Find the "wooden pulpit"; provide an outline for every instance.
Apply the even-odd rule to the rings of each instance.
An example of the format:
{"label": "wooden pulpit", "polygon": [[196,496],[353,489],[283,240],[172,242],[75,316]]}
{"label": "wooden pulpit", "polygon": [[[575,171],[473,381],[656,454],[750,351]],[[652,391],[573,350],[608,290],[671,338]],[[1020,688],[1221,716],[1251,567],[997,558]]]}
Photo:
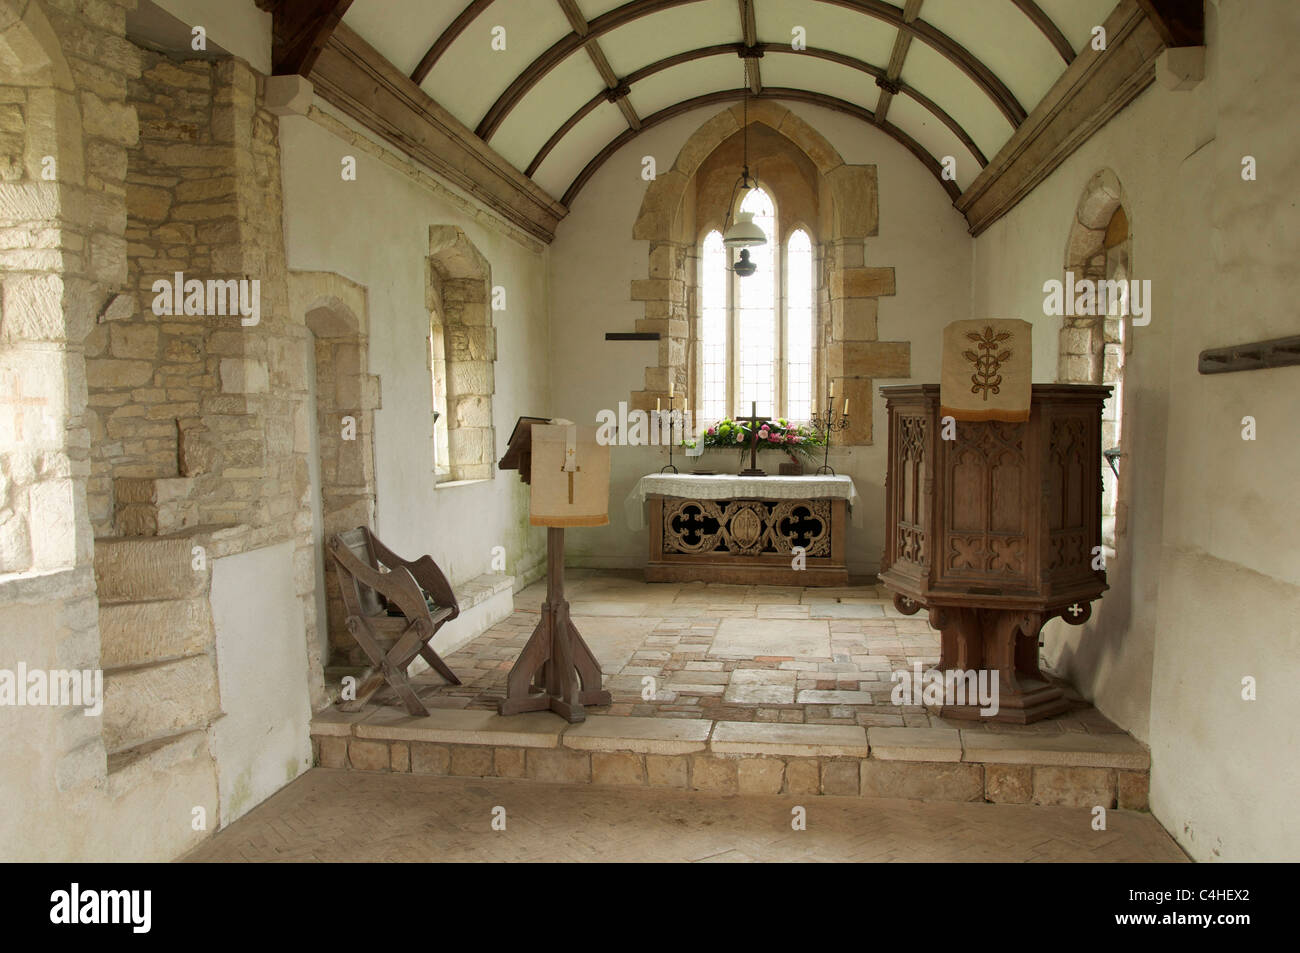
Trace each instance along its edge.
{"label": "wooden pulpit", "polygon": [[[908,615],[927,608],[931,624],[941,632],[941,658],[936,668],[947,671],[991,670],[999,675],[999,711],[992,720],[1024,724],[1063,712],[1069,707],[1060,689],[1046,680],[1039,667],[1039,631],[1055,615],[1076,626],[1090,618],[1090,603],[1108,588],[1100,564],[1102,471],[1101,410],[1111,388],[1097,385],[1034,384],[1027,422],[950,420],[946,439],[938,384],[882,387],[888,410],[888,460],[885,546],[879,578],[894,594],[894,606]],[[979,704],[942,706],[944,717],[979,719]]]}
{"label": "wooden pulpit", "polygon": [[500,715],[552,709],[572,723],[585,720],[585,705],[610,705],[611,694],[603,689],[600,665],[571,620],[564,592],[564,527],[608,524],[609,447],[596,444],[593,428],[579,428],[571,424],[553,424],[545,418],[521,417],[513,430],[506,453],[498,463],[499,469],[517,469],[523,482],[530,485],[530,524],[547,526],[547,593],[537,626],[508,676],[506,697],[498,705]]}

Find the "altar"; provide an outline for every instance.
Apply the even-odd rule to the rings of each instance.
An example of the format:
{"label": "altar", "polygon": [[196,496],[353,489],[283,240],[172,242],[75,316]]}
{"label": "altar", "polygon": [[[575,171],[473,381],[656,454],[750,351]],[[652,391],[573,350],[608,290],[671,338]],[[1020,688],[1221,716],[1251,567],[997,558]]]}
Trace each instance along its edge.
{"label": "altar", "polygon": [[[652,582],[706,581],[710,582],[796,586],[844,586],[849,582],[846,562],[848,514],[858,494],[851,478],[843,475],[775,476],[698,475],[662,473],[643,476],[628,495],[626,507],[629,524],[634,530],[649,526],[649,549],[645,580]],[[648,523],[642,516],[648,508]]]}

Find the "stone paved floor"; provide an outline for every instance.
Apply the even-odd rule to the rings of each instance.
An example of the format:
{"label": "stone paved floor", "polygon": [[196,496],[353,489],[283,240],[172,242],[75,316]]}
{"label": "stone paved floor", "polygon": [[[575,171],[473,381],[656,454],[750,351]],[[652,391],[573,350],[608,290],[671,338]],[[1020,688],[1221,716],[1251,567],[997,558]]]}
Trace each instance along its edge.
{"label": "stone paved floor", "polygon": [[[1185,856],[1149,814],[1108,811],[1106,831],[1091,830],[1091,811],[1081,808],[908,801],[849,797],[724,796],[663,790],[599,788],[492,779],[438,777],[313,769],[184,858],[193,861],[662,861],[666,862],[895,861],[961,862],[974,861],[1185,861]],[[792,806],[806,807],[807,830],[791,830]],[[497,805],[506,809],[506,831],[491,830],[492,811]]]}
{"label": "stone paved floor", "polygon": [[[938,661],[938,635],[923,615],[905,616],[896,611],[887,592],[870,584],[839,588],[798,588],[691,583],[645,583],[639,572],[568,570],[565,589],[574,621],[600,662],[614,704],[590,710],[601,714],[744,721],[859,725],[867,727],[943,727],[1012,733],[1113,732],[1121,731],[1064,685],[1076,707],[1063,715],[1027,726],[942,719],[921,707],[892,705],[890,673]],[[542,580],[515,594],[515,613],[445,659],[464,684],[447,687],[431,672],[415,679],[421,698],[436,706],[493,709],[504,694],[507,674],[538,621],[546,586]],[[644,677],[655,678],[655,699],[643,700]]]}

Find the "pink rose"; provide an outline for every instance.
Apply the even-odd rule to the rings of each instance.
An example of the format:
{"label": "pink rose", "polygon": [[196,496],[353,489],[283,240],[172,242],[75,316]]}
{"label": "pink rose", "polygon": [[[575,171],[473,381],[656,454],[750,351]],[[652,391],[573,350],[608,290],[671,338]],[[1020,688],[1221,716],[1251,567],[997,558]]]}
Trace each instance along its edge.
{"label": "pink rose", "polygon": [[736,435],[736,442],[744,442],[744,436],[743,432],[738,432]]}

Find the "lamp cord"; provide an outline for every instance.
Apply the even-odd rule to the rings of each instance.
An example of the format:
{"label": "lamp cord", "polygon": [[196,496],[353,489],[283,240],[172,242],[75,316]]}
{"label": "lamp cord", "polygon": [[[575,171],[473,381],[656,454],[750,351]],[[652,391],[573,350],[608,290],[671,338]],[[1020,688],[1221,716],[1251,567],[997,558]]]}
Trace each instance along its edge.
{"label": "lamp cord", "polygon": [[728,205],[723,227],[724,233],[731,224],[737,190],[742,183],[748,189],[747,137],[748,125],[747,115],[748,93],[747,74],[744,78],[746,84],[742,98],[743,108],[742,151],[742,179],[734,185]]}

